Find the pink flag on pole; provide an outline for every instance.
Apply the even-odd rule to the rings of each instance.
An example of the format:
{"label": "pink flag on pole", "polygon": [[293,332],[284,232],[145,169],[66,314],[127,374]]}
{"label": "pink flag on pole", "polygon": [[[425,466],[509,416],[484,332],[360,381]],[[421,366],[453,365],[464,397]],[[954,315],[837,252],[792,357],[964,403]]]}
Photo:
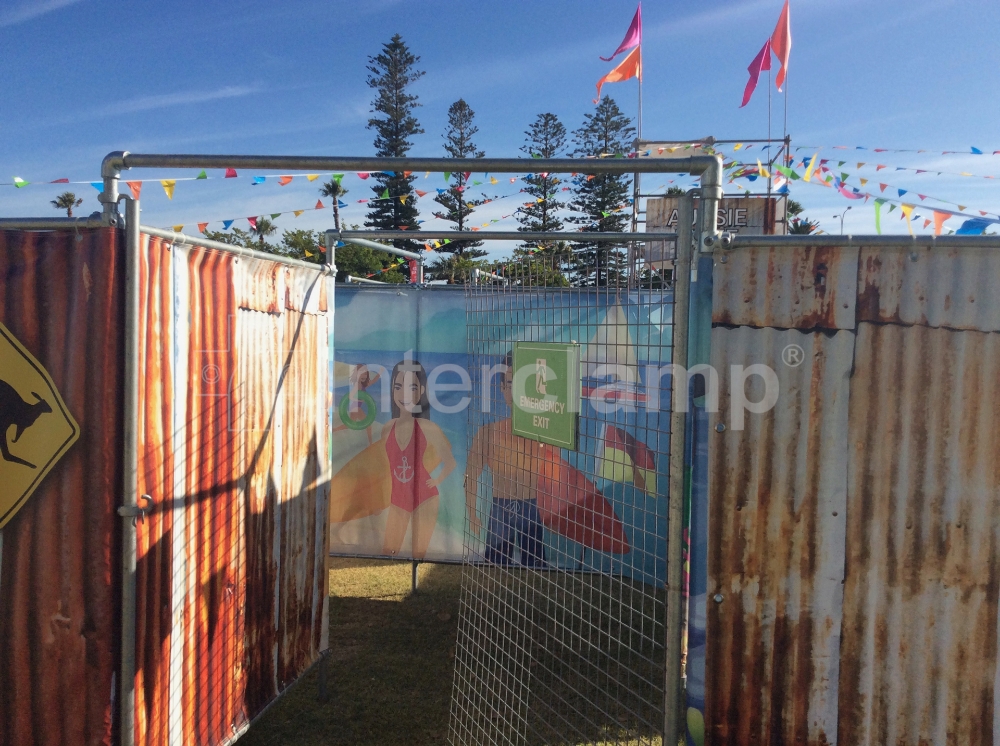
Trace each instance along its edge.
{"label": "pink flag on pole", "polygon": [[747,105],[758,83],[759,77],[762,71],[771,69],[771,42],[769,39],[748,67],[749,79],[744,91],[743,100],[739,108],[741,108]]}
{"label": "pink flag on pole", "polygon": [[771,48],[780,63],[780,69],[777,74],[775,82],[777,88],[780,92],[786,77],[790,51],[792,43],[790,29],[789,0],[786,0],[774,31],[770,40]]}
{"label": "pink flag on pole", "polygon": [[618,55],[641,44],[642,29],[641,18],[641,3],[640,1],[635,15],[630,25],[622,42],[613,54],[609,58],[599,57],[604,61],[611,61]]}

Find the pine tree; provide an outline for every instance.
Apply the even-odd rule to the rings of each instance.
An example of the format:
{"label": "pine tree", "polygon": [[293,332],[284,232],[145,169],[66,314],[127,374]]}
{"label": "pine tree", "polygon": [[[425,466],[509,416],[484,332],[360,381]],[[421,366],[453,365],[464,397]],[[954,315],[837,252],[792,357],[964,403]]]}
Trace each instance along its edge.
{"label": "pine tree", "polygon": [[[632,184],[630,175],[602,174],[579,175],[574,181],[574,194],[571,207],[583,215],[571,218],[572,222],[581,225],[584,232],[624,232],[630,221],[630,213],[624,208],[628,205]],[[624,115],[610,96],[604,96],[593,112],[585,115],[583,126],[573,132],[574,156],[621,157],[631,150],[635,131],[630,118]],[[622,245],[581,241],[575,244],[575,260],[573,270],[573,284],[583,286],[615,284],[624,268],[626,256]]]}
{"label": "pine tree", "polygon": [[[522,179],[526,185],[523,190],[530,199],[516,212],[521,232],[549,232],[562,230],[564,225],[559,213],[566,205],[556,198],[562,182],[557,176],[546,173],[532,173]],[[533,158],[554,158],[562,154],[566,145],[566,129],[555,114],[545,113],[539,115],[526,132],[525,145],[520,149]],[[537,242],[530,242],[521,245],[515,253],[516,258],[534,250],[538,246],[548,246]]]}
{"label": "pine tree", "polygon": [[[406,92],[407,88],[425,74],[414,67],[420,58],[412,54],[400,35],[396,33],[377,56],[369,57],[367,85],[376,92],[371,111],[376,115],[369,119],[367,127],[376,133],[374,144],[378,157],[404,157],[410,150],[413,136],[424,132],[413,114],[415,108],[420,105],[417,96]],[[418,230],[418,213],[413,186],[414,177],[407,173],[383,172],[372,175],[375,198],[369,202],[369,215],[364,225],[383,230]],[[397,248],[417,251],[423,248],[421,244],[412,240],[393,241]]]}
{"label": "pine tree", "polygon": [[[473,123],[475,113],[464,100],[460,99],[451,105],[448,112],[448,127],[443,137],[445,141],[444,150],[452,158],[483,158],[486,154],[477,148],[472,139],[479,129]],[[469,219],[475,207],[485,203],[483,199],[475,200],[467,193],[469,173],[453,173],[451,183],[447,190],[435,198],[435,202],[443,207],[444,211],[434,212],[435,217],[453,223],[456,231],[469,231]],[[453,241],[441,247],[441,251],[462,255],[473,258],[485,255],[485,252],[476,248],[483,245],[483,241],[471,240]]]}

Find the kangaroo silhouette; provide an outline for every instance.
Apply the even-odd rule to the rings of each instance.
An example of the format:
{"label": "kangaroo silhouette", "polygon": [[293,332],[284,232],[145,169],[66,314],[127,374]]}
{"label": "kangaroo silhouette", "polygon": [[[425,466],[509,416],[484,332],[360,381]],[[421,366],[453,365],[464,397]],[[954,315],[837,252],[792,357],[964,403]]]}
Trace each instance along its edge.
{"label": "kangaroo silhouette", "polygon": [[23,465],[35,469],[35,465],[10,453],[7,437],[9,428],[13,425],[15,430],[12,442],[16,443],[25,430],[31,427],[42,414],[51,413],[52,409],[48,402],[36,393],[31,392],[36,401],[30,402],[23,400],[16,390],[6,381],[0,380],[0,453],[5,461]]}

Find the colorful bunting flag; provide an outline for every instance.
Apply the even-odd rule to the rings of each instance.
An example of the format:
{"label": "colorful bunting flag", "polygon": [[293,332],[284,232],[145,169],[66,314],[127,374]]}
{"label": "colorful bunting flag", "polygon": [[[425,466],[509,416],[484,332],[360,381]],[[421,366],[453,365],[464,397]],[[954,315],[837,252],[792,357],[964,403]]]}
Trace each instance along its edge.
{"label": "colorful bunting flag", "polygon": [[183,231],[184,225],[175,225],[171,227],[175,233],[182,233]]}
{"label": "colorful bunting flag", "polygon": [[600,57],[600,59],[606,62],[610,62],[619,54],[641,45],[642,30],[641,17],[641,1],[622,42],[611,56],[607,58]]}
{"label": "colorful bunting flag", "polygon": [[266,176],[253,176],[252,179],[252,185],[264,184],[266,180]]}
{"label": "colorful bunting flag", "polygon": [[[99,193],[103,193],[104,189],[104,185],[103,182],[91,182],[91,186],[95,188]],[[29,182],[25,182],[26,185]]]}
{"label": "colorful bunting flag", "polygon": [[426,196],[427,192],[425,191],[419,190],[415,190],[415,194],[416,193],[418,197],[422,197]]}
{"label": "colorful bunting flag", "polygon": [[258,218],[256,217],[249,217],[245,219],[247,219],[250,226],[252,230],[256,230],[257,226],[257,222]]}
{"label": "colorful bunting flag", "polygon": [[160,182],[168,198],[172,201],[176,180],[170,180],[161,180]]}
{"label": "colorful bunting flag", "polygon": [[786,77],[790,51],[792,43],[790,29],[789,0],[785,0],[783,8],[769,43],[771,49],[779,60],[780,68],[775,79],[776,88],[781,91]]}
{"label": "colorful bunting flag", "polygon": [[229,229],[232,225],[234,221],[235,220],[223,220],[223,230],[229,230]]}
{"label": "colorful bunting flag", "polygon": [[203,180],[208,178],[207,174],[205,170],[201,170],[196,178],[196,180]]}
{"label": "colorful bunting flag", "polygon": [[388,189],[386,188],[380,196],[380,199],[389,199],[390,197]]}
{"label": "colorful bunting flag", "polygon": [[315,209],[322,209],[325,207],[324,206],[321,200],[318,200],[315,206]]}
{"label": "colorful bunting flag", "polygon": [[769,39],[764,45],[748,67],[749,79],[745,87],[743,98],[740,108],[744,107],[748,104],[757,85],[762,71],[771,69],[771,43]]}
{"label": "colorful bunting flag", "polygon": [[135,200],[139,200],[141,192],[143,181],[126,181],[125,183],[129,188]]}
{"label": "colorful bunting flag", "polygon": [[209,224],[208,222],[204,222],[202,223],[198,223],[198,230],[203,234],[207,233],[207,228]]}
{"label": "colorful bunting flag", "polygon": [[343,201],[338,199],[338,208],[342,209],[348,207],[347,203]]}
{"label": "colorful bunting flag", "polygon": [[293,213],[294,217],[298,217],[304,213],[304,210],[294,210]]}
{"label": "colorful bunting flag", "polygon": [[278,182],[279,186],[285,186],[293,181],[293,176],[289,175],[284,175],[279,177]]}
{"label": "colorful bunting flag", "polygon": [[53,184],[62,183],[69,183],[69,179],[67,178],[61,178],[51,181],[53,182],[49,182]]}
{"label": "colorful bunting flag", "polygon": [[880,235],[882,234],[880,220],[881,206],[887,201],[878,197],[874,202],[875,214],[875,221],[876,233]]}
{"label": "colorful bunting flag", "polygon": [[234,168],[226,168],[224,178],[236,178],[238,174]]}
{"label": "colorful bunting flag", "polygon": [[915,205],[903,204],[900,207],[900,208],[906,220],[909,233],[912,235],[914,235],[912,227],[911,218]]}
{"label": "colorful bunting flag", "polygon": [[597,82],[597,97],[593,103],[598,104],[600,99],[602,86],[606,83],[622,82],[628,79],[637,78],[641,84],[642,77],[641,54],[641,46],[636,46],[622,61],[621,63],[609,72]]}
{"label": "colorful bunting flag", "polygon": [[270,218],[273,220],[278,218],[283,213],[277,212],[279,213],[274,213],[270,214]]}
{"label": "colorful bunting flag", "polygon": [[[312,182],[319,178],[319,174],[307,174],[306,177],[309,182]],[[337,174],[333,176],[336,178]],[[343,177],[342,173],[340,176]]]}

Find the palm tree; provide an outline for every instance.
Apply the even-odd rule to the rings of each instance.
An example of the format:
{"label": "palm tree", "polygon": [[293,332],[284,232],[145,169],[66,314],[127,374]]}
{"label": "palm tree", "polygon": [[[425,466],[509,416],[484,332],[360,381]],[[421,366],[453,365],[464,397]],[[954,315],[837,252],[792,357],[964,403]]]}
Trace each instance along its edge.
{"label": "palm tree", "polygon": [[792,235],[808,235],[813,233],[818,229],[819,224],[808,219],[801,219],[797,217],[791,220],[789,224],[788,233]]}
{"label": "palm tree", "polygon": [[329,182],[323,184],[320,190],[321,195],[332,200],[333,213],[335,222],[335,227],[338,232],[340,231],[339,209],[338,201],[340,196],[347,194],[348,190],[344,189],[339,181],[332,177]]}
{"label": "palm tree", "polygon": [[57,197],[57,199],[50,201],[55,209],[65,209],[69,218],[73,218],[73,209],[81,205],[84,199],[78,198],[73,192],[64,192]]}
{"label": "palm tree", "polygon": [[267,251],[266,237],[273,235],[277,229],[275,225],[268,218],[262,217],[257,217],[256,224],[251,230],[252,234],[258,237],[259,249],[263,251]]}

